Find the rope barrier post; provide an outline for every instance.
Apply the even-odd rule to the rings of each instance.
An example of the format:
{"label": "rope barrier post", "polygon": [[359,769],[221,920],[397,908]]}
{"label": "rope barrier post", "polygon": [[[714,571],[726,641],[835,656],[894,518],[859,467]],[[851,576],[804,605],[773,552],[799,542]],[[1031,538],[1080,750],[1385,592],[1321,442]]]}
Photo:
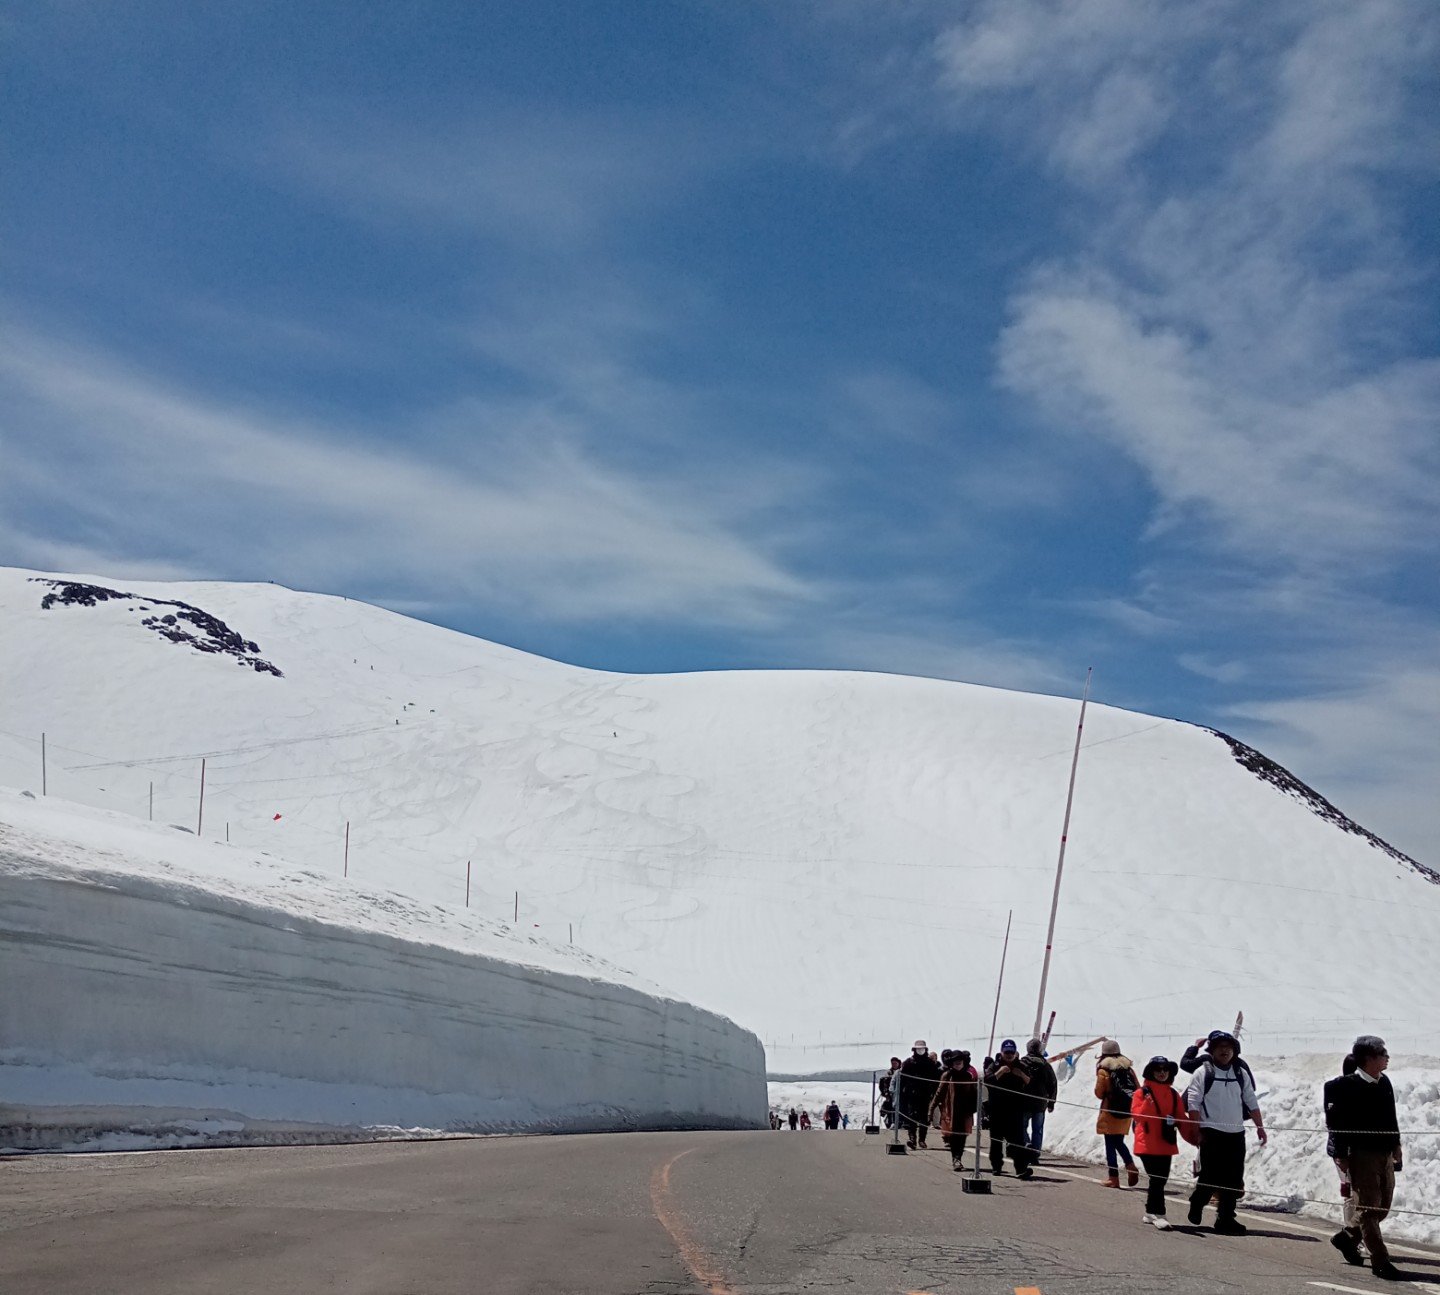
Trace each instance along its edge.
{"label": "rope barrier post", "polygon": [[880,1131],[876,1116],[878,1077],[878,1071],[872,1071],[872,1095],[870,1121],[864,1128],[864,1134],[869,1135],[878,1135]]}
{"label": "rope barrier post", "polygon": [[983,1176],[980,1165],[980,1150],[981,1118],[984,1107],[984,1095],[985,1081],[982,1073],[978,1076],[976,1094],[977,1100],[974,1118],[973,1132],[975,1147],[975,1164],[971,1176],[962,1176],[961,1184],[962,1194],[993,1194],[991,1180]]}
{"label": "rope barrier post", "polygon": [[908,1155],[907,1148],[900,1140],[900,1131],[903,1120],[902,1113],[901,1094],[903,1082],[901,1072],[897,1070],[891,1073],[890,1098],[893,1110],[893,1137],[886,1145],[886,1155]]}

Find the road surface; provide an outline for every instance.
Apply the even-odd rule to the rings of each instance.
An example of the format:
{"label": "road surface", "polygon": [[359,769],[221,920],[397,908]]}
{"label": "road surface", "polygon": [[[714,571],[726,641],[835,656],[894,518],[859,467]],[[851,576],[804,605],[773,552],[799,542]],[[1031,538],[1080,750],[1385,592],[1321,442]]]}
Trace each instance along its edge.
{"label": "road surface", "polygon": [[[476,1139],[421,1143],[14,1158],[0,1161],[0,1290],[7,1295],[285,1295],[333,1291],[356,1295],[565,1295],[859,1295],[867,1293],[1102,1295],[1293,1295],[1396,1289],[1342,1263],[1320,1221],[1247,1213],[1251,1235],[1233,1239],[1186,1229],[1182,1209],[1172,1204],[1176,1230],[1162,1234],[1141,1223],[1143,1192],[1101,1190],[1093,1167],[1061,1161],[1043,1165],[1033,1183],[1000,1178],[991,1196],[964,1194],[944,1151],[888,1157],[877,1137],[817,1130],[809,1133],[683,1133]],[[1421,1281],[1400,1289],[1440,1292],[1440,1254],[1409,1248],[1395,1257]]]}

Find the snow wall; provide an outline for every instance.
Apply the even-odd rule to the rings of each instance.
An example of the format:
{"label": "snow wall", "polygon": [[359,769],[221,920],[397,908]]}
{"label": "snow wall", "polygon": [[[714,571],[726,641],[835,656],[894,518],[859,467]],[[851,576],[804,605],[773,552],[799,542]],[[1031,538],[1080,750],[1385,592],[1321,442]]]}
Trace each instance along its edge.
{"label": "snow wall", "polygon": [[760,1040],[721,1016],[629,986],[339,926],[190,885],[119,874],[26,875],[13,856],[0,861],[0,1145],[17,1149],[219,1144],[382,1136],[418,1130],[480,1132],[762,1127],[766,1113],[765,1062]]}

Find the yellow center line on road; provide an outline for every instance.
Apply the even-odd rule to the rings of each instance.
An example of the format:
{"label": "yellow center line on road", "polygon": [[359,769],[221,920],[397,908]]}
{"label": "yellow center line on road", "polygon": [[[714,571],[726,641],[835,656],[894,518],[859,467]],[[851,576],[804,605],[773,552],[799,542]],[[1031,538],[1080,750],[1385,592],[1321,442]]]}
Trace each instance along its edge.
{"label": "yellow center line on road", "polygon": [[708,1295],[738,1295],[734,1288],[727,1283],[718,1265],[695,1241],[679,1217],[670,1200],[670,1173],[673,1165],[697,1148],[691,1147],[679,1153],[653,1171],[650,1186],[653,1213],[672,1239],[682,1260],[693,1276],[705,1289]]}

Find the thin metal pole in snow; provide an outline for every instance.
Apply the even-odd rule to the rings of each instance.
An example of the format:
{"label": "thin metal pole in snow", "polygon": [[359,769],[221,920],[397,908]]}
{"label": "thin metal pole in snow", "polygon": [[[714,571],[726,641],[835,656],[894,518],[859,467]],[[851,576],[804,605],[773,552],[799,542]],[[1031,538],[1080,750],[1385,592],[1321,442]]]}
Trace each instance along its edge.
{"label": "thin metal pole in snow", "polygon": [[1063,870],[1085,714],[1093,667],[1087,669],[1068,788],[1047,937],[1033,1035],[1039,1037],[1042,1023]]}
{"label": "thin metal pole in snow", "polygon": [[1007,912],[1007,924],[1002,951],[1002,957],[997,984],[997,990],[989,1042],[987,1049],[987,1056],[994,1056],[994,1041],[998,1017],[998,1012],[1003,984],[1003,979],[1008,951],[1008,943],[1013,915],[1013,909]]}
{"label": "thin metal pole in snow", "polygon": [[226,821],[225,826],[225,837],[226,843],[229,843],[230,837],[229,830],[230,826],[228,821]]}
{"label": "thin metal pole in snow", "polygon": [[197,815],[197,826],[196,833],[197,837],[201,834],[201,830],[203,826],[203,806],[205,783],[205,778],[206,760],[202,757],[202,762],[200,778],[199,803]]}
{"label": "thin metal pole in snow", "polygon": [[348,854],[350,831],[350,822],[347,820],[345,824],[343,865],[342,870],[342,876],[348,876]]}
{"label": "thin metal pole in snow", "polygon": [[46,734],[42,731],[42,796],[48,795],[48,778],[47,757]]}
{"label": "thin metal pole in snow", "polygon": [[149,820],[153,821],[153,780],[149,784]]}
{"label": "thin metal pole in snow", "polygon": [[471,861],[467,859],[466,878],[465,907],[469,908],[471,887]]}
{"label": "thin metal pole in snow", "polygon": [[572,946],[574,942],[573,935],[573,923],[569,923],[569,942]]}
{"label": "thin metal pole in snow", "polygon": [[515,892],[514,913],[514,921],[518,926],[518,891]]}

